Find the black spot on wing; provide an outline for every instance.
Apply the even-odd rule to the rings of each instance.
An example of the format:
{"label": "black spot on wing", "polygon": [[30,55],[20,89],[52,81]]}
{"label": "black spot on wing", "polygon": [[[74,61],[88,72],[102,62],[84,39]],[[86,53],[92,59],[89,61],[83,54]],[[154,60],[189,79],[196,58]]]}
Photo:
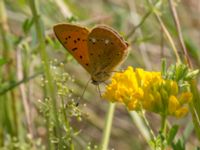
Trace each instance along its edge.
{"label": "black spot on wing", "polygon": [[71,50],[74,51],[75,51],[79,48],[76,47]]}
{"label": "black spot on wing", "polygon": [[82,57],[84,56],[80,56],[80,59],[84,58]]}

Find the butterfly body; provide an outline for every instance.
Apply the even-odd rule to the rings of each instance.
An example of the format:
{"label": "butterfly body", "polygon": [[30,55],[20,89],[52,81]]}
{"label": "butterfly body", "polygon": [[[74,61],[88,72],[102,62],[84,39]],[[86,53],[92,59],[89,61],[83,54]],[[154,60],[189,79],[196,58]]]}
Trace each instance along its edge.
{"label": "butterfly body", "polygon": [[59,24],[54,27],[54,31],[57,37],[62,44],[74,57],[86,70],[90,73],[93,84],[98,84],[105,81],[109,79],[111,75],[113,70],[124,60],[128,52],[127,47],[128,49],[128,44],[123,40],[117,32],[110,28],[106,26],[98,26],[94,28],[90,31],[86,28],[75,25],[67,24]]}

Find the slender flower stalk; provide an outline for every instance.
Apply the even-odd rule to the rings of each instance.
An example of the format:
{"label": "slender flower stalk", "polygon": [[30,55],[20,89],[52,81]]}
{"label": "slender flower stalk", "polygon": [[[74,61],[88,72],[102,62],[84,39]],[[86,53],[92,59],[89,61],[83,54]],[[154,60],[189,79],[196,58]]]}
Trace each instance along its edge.
{"label": "slender flower stalk", "polygon": [[[156,138],[153,131],[152,130],[148,121],[145,116],[144,111],[139,111],[139,116],[140,114],[141,118],[146,126],[150,134],[151,140],[152,141],[155,143]],[[151,146],[151,145],[150,144],[150,146]]]}
{"label": "slender flower stalk", "polygon": [[42,61],[43,66],[44,68],[45,76],[48,82],[47,83],[46,90],[47,88],[48,94],[49,95],[52,102],[53,111],[52,109],[52,115],[55,121],[56,129],[55,136],[59,138],[60,138],[59,124],[57,108],[56,97],[54,88],[53,81],[50,69],[49,60],[48,56],[46,52],[46,48],[45,41],[44,32],[42,29],[42,23],[40,15],[39,10],[36,4],[37,2],[37,0],[29,0],[30,7],[34,18],[37,35],[38,41],[39,41],[39,45],[38,49],[40,53]]}
{"label": "slender flower stalk", "polygon": [[109,139],[111,131],[113,116],[114,116],[115,104],[113,103],[109,103],[109,106],[107,114],[104,128],[103,132],[103,136],[102,141],[100,147],[100,149],[98,150],[107,150],[108,148]]}

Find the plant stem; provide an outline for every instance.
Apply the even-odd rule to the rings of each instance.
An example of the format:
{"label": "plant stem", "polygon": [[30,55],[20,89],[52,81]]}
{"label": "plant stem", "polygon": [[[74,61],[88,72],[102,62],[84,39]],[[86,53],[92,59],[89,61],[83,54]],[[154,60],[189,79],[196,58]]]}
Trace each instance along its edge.
{"label": "plant stem", "polygon": [[[160,134],[163,135],[164,135],[164,139],[166,139],[166,115],[161,115],[161,125]],[[164,141],[162,141],[161,144],[161,149],[164,150],[165,148]]]}
{"label": "plant stem", "polygon": [[[153,11],[155,16],[159,23],[162,29],[166,36],[166,37],[168,40],[173,50],[176,57],[177,62],[180,63],[181,63],[181,60],[176,47],[171,35],[170,34],[162,20],[157,11]],[[151,5],[153,5],[151,0],[147,0],[147,2]]]}
{"label": "plant stem", "polygon": [[190,67],[192,67],[192,66],[187,50],[184,42],[183,37],[181,30],[181,28],[177,13],[174,2],[172,0],[168,0],[169,4],[172,14],[173,18],[176,28],[177,31],[180,44],[184,53],[184,55],[186,58],[187,62]]}
{"label": "plant stem", "polygon": [[[141,117],[141,118],[145,124],[148,129],[149,133],[150,133],[151,141],[153,141],[156,146],[156,138],[153,131],[150,126],[148,121],[145,116],[144,111],[140,111],[139,114]],[[148,141],[147,141],[148,143],[150,142]],[[150,146],[151,146],[151,145],[150,144]]]}
{"label": "plant stem", "polygon": [[[10,53],[12,45],[11,45],[9,37],[9,27],[7,21],[7,16],[3,0],[1,0],[0,3],[0,30],[3,48],[3,50],[2,54],[4,59],[11,60],[11,55]],[[8,110],[6,111],[11,111],[13,120],[11,120],[12,126],[12,132],[11,132],[14,136],[18,137],[18,132],[17,113],[16,100],[14,91],[9,92],[11,93],[7,93],[10,95],[6,95],[7,100],[6,101],[6,102],[8,106]],[[9,61],[5,66],[5,70],[3,70],[3,80],[6,80],[10,81],[14,80],[15,77],[13,73],[12,72],[13,70],[11,62],[13,61]],[[11,100],[11,104],[10,102]],[[11,106],[11,110],[10,108]]]}
{"label": "plant stem", "polygon": [[[67,117],[65,107],[64,97],[61,95],[60,97],[61,101],[61,105],[62,115],[64,121],[65,127],[67,130],[68,131],[64,134],[69,134],[69,136],[73,135],[72,129],[70,125],[70,123]],[[69,143],[70,150],[74,150],[74,145],[72,139],[70,140],[72,141],[69,141],[70,145]]]}
{"label": "plant stem", "polygon": [[[200,128],[199,130],[200,122],[199,124],[200,116],[200,97],[198,93],[197,84],[194,80],[190,82],[191,86],[191,90],[193,94],[193,103],[194,104],[190,105],[190,110],[192,114],[192,117],[195,129],[197,136],[199,139],[200,141]],[[168,0],[171,11],[176,28],[177,31],[180,44],[181,44],[182,50],[184,53],[184,55],[190,68],[193,68],[191,61],[189,57],[188,52],[185,45],[183,37],[181,30],[181,27],[177,12],[175,6],[174,2],[172,0]]]}
{"label": "plant stem", "polygon": [[[125,39],[128,40],[135,32],[139,27],[143,25],[143,24],[149,16],[153,13],[154,9],[153,8],[149,10],[143,17],[139,23],[140,24],[138,24],[126,35]],[[159,3],[159,1],[157,1],[155,5],[155,8]]]}
{"label": "plant stem", "polygon": [[106,118],[106,121],[104,127],[103,134],[103,138],[101,143],[100,148],[99,150],[107,150],[108,148],[109,139],[111,130],[112,123],[113,117],[114,116],[115,104],[113,103],[109,103],[109,106]]}
{"label": "plant stem", "polygon": [[165,133],[166,129],[166,116],[164,115],[162,115],[161,120],[161,127],[160,131],[163,133]]}
{"label": "plant stem", "polygon": [[[56,96],[55,92],[54,87],[52,76],[50,70],[49,60],[48,56],[46,52],[46,48],[45,41],[44,32],[42,29],[42,22],[39,11],[39,7],[36,4],[37,0],[29,0],[30,7],[32,12],[35,23],[36,30],[37,34],[37,36],[39,43],[39,47],[38,49],[41,56],[42,62],[44,69],[45,76],[48,82],[47,83],[46,88],[50,97],[53,109],[52,110],[53,120],[54,118],[56,128],[55,131],[55,136],[59,138],[60,140],[61,136],[60,138],[59,125],[58,114],[57,109]],[[58,146],[59,148],[59,145]]]}

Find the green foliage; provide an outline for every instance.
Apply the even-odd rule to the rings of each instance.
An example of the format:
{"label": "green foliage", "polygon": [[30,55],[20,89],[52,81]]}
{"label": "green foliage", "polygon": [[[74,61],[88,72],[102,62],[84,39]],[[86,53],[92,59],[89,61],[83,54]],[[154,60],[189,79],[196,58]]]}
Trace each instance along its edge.
{"label": "green foliage", "polygon": [[170,145],[171,145],[174,140],[175,137],[178,131],[179,126],[177,125],[173,125],[170,130],[168,134],[167,135],[167,144]]}
{"label": "green foliage", "polygon": [[4,58],[0,58],[0,67],[1,67],[8,62],[7,61],[5,58]]}
{"label": "green foliage", "polygon": [[195,70],[190,69],[187,65],[183,64],[177,64],[173,65],[175,64],[170,65],[168,69],[167,70],[165,59],[162,64],[162,75],[164,79],[170,79],[178,82],[180,87],[185,87],[185,88],[189,86],[188,80],[189,81],[190,81],[196,78],[199,73],[199,69],[195,69]]}
{"label": "green foliage", "polygon": [[176,142],[171,144],[173,145],[172,146],[173,150],[185,150],[185,144],[184,140],[180,139]]}
{"label": "green foliage", "polygon": [[[51,72],[53,76],[53,81],[56,89],[57,99],[57,107],[59,124],[61,125],[59,129],[61,133],[60,137],[55,135],[54,132],[56,125],[57,122],[51,117],[51,113],[53,109],[52,104],[50,98],[46,98],[43,100],[39,100],[39,104],[40,110],[44,116],[45,120],[48,124],[48,128],[50,137],[49,137],[52,144],[56,145],[60,145],[65,149],[70,149],[74,148],[74,138],[79,135],[80,131],[75,129],[76,128],[71,125],[71,121],[75,119],[76,121],[81,122],[83,117],[83,115],[82,111],[81,111],[72,97],[73,93],[73,90],[69,88],[69,86],[70,82],[74,82],[74,81],[69,74],[64,71],[64,65],[63,63],[59,63],[58,60],[53,60],[55,61],[50,62],[51,66]],[[43,77],[41,85],[44,86],[48,81],[44,78]]]}
{"label": "green foliage", "polygon": [[17,150],[15,149],[21,150],[34,149],[45,150],[45,146],[43,145],[41,140],[40,138],[35,140],[34,141],[30,135],[27,135],[26,139],[24,140],[26,141],[18,141],[20,140],[15,137],[10,137],[8,134],[6,137],[6,142],[4,146],[5,147],[1,147],[0,150]]}
{"label": "green foliage", "polygon": [[31,27],[32,27],[34,20],[33,22],[33,18],[29,19],[26,19],[23,24],[22,26],[23,28],[24,33],[27,34],[29,33]]}

